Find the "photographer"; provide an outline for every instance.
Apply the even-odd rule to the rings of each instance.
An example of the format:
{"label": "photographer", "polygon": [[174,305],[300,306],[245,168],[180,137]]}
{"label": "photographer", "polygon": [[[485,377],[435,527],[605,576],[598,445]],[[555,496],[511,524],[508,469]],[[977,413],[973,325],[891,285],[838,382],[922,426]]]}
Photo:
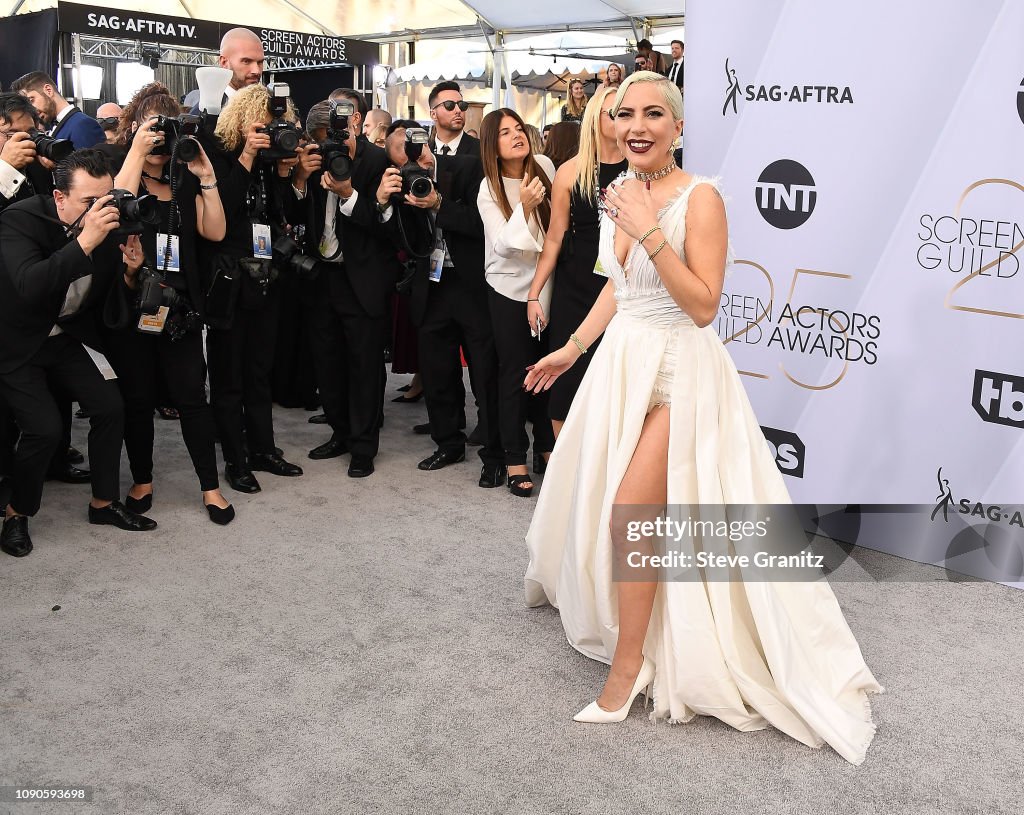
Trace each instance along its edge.
{"label": "photographer", "polygon": [[[52,172],[41,163],[46,156],[65,157],[73,150],[69,141],[48,138],[37,131],[37,112],[26,96],[16,93],[0,94],[0,213],[12,203],[28,199],[38,194],[50,196],[53,191]],[[85,484],[90,480],[89,472],[73,466],[84,459],[79,452],[70,448],[72,415],[71,401],[62,395],[58,401],[64,427],[64,443],[59,447],[49,468],[47,478],[70,483]],[[0,397],[0,447],[0,457],[9,458],[9,453],[17,436],[17,429],[10,424],[7,408]]]}
{"label": "photographer", "polygon": [[127,107],[118,142],[129,150],[115,181],[115,187],[154,197],[159,216],[155,224],[145,223],[140,237],[146,265],[132,290],[122,291],[132,305],[124,318],[112,322],[107,348],[125,403],[124,439],[134,483],[124,503],[135,512],[149,511],[153,501],[154,410],[158,405],[162,379],[174,407],[179,411],[181,431],[199,480],[207,512],[214,523],[229,524],[235,512],[221,493],[218,482],[214,419],[205,392],[206,370],[202,344],[203,291],[196,261],[197,235],[215,242],[225,237],[225,218],[212,165],[198,141],[178,134],[179,105],[161,83],[151,83],[137,92]]}
{"label": "photographer", "polygon": [[41,121],[46,128],[49,136],[68,140],[72,142],[74,149],[88,148],[106,142],[106,137],[98,122],[67,101],[57,90],[57,85],[52,78],[43,72],[35,71],[22,76],[12,84],[11,90],[22,94],[27,97],[38,113]]}
{"label": "photographer", "polygon": [[[475,201],[484,174],[479,158],[474,154],[436,156],[410,145],[407,134],[420,127],[413,121],[397,121],[388,129],[387,148],[393,166],[386,171],[376,194],[382,217],[393,218],[403,226],[401,234],[416,242],[426,227],[428,237],[426,257],[418,257],[412,282],[411,313],[419,330],[420,364],[432,438],[438,449],[418,464],[419,469],[431,471],[465,460],[466,437],[459,425],[466,406],[459,347],[465,351],[475,394],[479,403],[482,468],[479,481],[481,487],[500,487],[506,479],[498,416],[498,365],[489,313],[484,268],[483,226]],[[416,195],[417,167],[433,175],[436,160],[436,180],[426,195]]]}
{"label": "photographer", "polygon": [[91,524],[110,524],[132,532],[153,529],[156,523],[127,509],[118,499],[123,419],[122,402],[113,374],[101,351],[96,319],[118,274],[132,281],[141,263],[129,256],[140,252],[135,236],[119,246],[123,254],[119,263],[111,234],[120,226],[120,208],[110,206],[113,180],[101,152],[81,149],[57,165],[54,172],[55,191],[52,197],[40,195],[8,207],[0,218],[0,392],[9,405],[22,432],[14,465],[13,490],[0,538],[0,549],[16,557],[26,556],[32,549],[27,520],[39,510],[46,468],[61,441],[63,428],[58,406],[49,388],[53,384],[70,393],[82,406],[90,419],[89,448],[93,493],[88,512]]}
{"label": "photographer", "polygon": [[218,118],[216,133],[222,147],[209,155],[217,176],[226,219],[226,234],[221,242],[200,241],[200,265],[205,271],[207,343],[212,405],[219,430],[228,483],[237,491],[255,493],[261,488],[252,471],[259,470],[282,476],[302,476],[301,468],[284,460],[275,450],[270,376],[273,364],[278,320],[278,299],[274,282],[278,273],[271,265],[271,243],[284,232],[287,219],[288,182],[276,174],[269,124],[281,132],[296,120],[286,98],[275,98],[273,105],[282,115],[274,117],[271,93],[266,86],[255,84],[238,91]]}
{"label": "photographer", "polygon": [[306,147],[293,177],[294,195],[306,204],[307,250],[316,261],[314,272],[319,295],[310,318],[310,337],[318,385],[326,416],[333,431],[332,439],[309,452],[312,459],[327,459],[351,452],[348,476],[356,478],[372,475],[378,447],[385,378],[384,354],[389,329],[387,304],[401,270],[390,241],[390,231],[380,220],[374,196],[388,163],[385,153],[361,135],[366,102],[356,91],[344,89],[333,92],[329,107],[314,106],[307,119],[307,129],[319,146]]}

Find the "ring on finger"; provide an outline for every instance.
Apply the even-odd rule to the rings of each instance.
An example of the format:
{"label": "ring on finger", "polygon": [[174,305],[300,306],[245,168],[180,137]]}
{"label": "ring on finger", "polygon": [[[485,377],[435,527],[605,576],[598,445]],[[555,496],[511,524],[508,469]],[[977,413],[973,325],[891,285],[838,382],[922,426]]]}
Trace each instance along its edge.
{"label": "ring on finger", "polygon": [[613,218],[617,217],[619,213],[618,209],[614,207],[609,207],[608,211],[612,218]]}

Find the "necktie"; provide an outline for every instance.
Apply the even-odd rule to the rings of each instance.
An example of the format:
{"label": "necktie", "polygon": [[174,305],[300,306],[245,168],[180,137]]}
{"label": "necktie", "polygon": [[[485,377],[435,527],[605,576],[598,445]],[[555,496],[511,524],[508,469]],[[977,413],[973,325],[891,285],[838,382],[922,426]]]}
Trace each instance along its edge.
{"label": "necktie", "polygon": [[679,64],[677,61],[673,65],[671,72],[670,79],[673,83],[675,82]]}
{"label": "necktie", "polygon": [[441,154],[445,156],[449,155],[451,152],[451,148],[446,144],[442,146],[441,150]]}

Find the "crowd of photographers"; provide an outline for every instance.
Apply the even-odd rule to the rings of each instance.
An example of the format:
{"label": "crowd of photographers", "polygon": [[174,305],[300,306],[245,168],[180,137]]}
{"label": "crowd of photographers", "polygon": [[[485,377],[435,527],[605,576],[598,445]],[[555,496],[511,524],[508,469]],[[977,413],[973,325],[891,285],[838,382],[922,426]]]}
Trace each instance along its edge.
{"label": "crowd of photographers", "polygon": [[[372,475],[383,418],[387,354],[402,354],[399,321],[412,322],[417,389],[426,396],[428,431],[437,449],[418,466],[431,471],[465,459],[467,442],[480,446],[480,487],[512,486],[510,454],[518,471],[517,494],[525,494],[525,431],[515,384],[524,355],[510,375],[499,354],[504,312],[523,334],[527,302],[498,306],[491,274],[524,253],[511,247],[498,259],[481,215],[482,181],[498,181],[506,150],[531,152],[524,125],[509,140],[499,111],[481,156],[481,141],[464,131],[466,103],[456,82],[441,82],[429,95],[432,137],[417,123],[369,109],[361,93],[340,88],[299,118],[284,84],[261,85],[264,63],[261,41],[247,29],[235,29],[222,42],[221,65],[232,73],[220,104],[194,107],[189,115],[159,82],[142,88],[127,106],[102,105],[95,120],[65,101],[46,74],[28,73],[0,95],[0,470],[5,513],[0,549],[16,557],[32,551],[27,520],[38,511],[46,478],[91,484],[88,521],[134,531],[152,530],[154,409],[174,407],[210,520],[226,525],[235,511],[221,491],[215,444],[220,443],[226,481],[235,492],[259,492],[257,473],[301,477],[302,468],[284,459],[274,436],[272,380],[284,291],[299,292],[303,345],[330,435],[308,457],[326,459],[349,454],[348,476]],[[547,205],[555,168],[547,161],[544,179],[523,180],[523,206]],[[87,472],[80,452],[71,446],[72,401],[89,421]],[[467,362],[478,414],[473,439],[467,439],[462,360]],[[130,465],[133,485],[122,501],[119,492],[122,443]],[[518,343],[535,359],[547,346]],[[535,454],[534,471],[543,471],[544,459]]]}

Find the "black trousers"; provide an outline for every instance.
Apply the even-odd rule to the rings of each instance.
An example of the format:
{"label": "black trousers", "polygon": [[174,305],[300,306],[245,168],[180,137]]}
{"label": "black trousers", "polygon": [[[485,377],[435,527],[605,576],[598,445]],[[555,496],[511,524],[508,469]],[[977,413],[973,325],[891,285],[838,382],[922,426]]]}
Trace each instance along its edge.
{"label": "black trousers", "polygon": [[271,380],[278,324],[278,304],[273,286],[257,308],[236,307],[231,329],[209,329],[207,336],[207,356],[209,365],[211,404],[220,436],[224,461],[245,469],[248,465],[246,451],[259,454],[273,454],[275,447],[272,405]]}
{"label": "black trousers", "polygon": [[206,399],[206,370],[201,331],[194,331],[174,342],[166,333],[157,335],[145,334],[132,329],[111,332],[108,357],[117,374],[125,409],[124,440],[134,483],[145,484],[153,481],[154,412],[157,406],[172,406],[179,411],[181,432],[203,491],[213,490],[219,487],[215,443],[215,424],[212,410]]}
{"label": "black trousers", "polygon": [[464,450],[467,436],[458,426],[465,409],[465,391],[459,347],[464,350],[478,407],[479,427],[484,443],[478,454],[485,464],[503,464],[505,459],[500,430],[498,357],[485,293],[471,290],[460,280],[456,268],[445,268],[439,282],[429,284],[425,311],[418,333],[420,370],[426,401],[432,439],[440,450]]}
{"label": "black trousers", "polygon": [[0,375],[0,393],[6,401],[21,431],[13,468],[13,489],[10,505],[19,513],[31,516],[39,510],[46,472],[54,453],[63,442],[64,424],[53,391],[66,392],[79,403],[89,418],[88,453],[90,462],[93,497],[100,500],[117,500],[119,496],[119,470],[124,418],[121,394],[115,380],[105,380],[79,341],[62,334],[47,339],[32,359],[11,373]]}
{"label": "black trousers", "polygon": [[[16,447],[20,432],[10,409],[0,395],[0,476],[10,476],[13,472]],[[72,410],[71,400],[64,395],[55,395],[63,426],[62,441],[56,448],[49,468],[51,472],[59,472],[62,467],[67,464],[67,452],[71,445],[71,432]]]}
{"label": "black trousers", "polygon": [[345,441],[352,455],[375,457],[379,447],[379,427],[382,416],[386,374],[384,354],[390,327],[386,309],[382,303],[382,316],[370,316],[359,304],[341,264],[319,263],[317,269],[318,296],[309,314],[309,333],[316,378],[325,415],[336,436]]}
{"label": "black trousers", "polygon": [[527,419],[533,423],[534,453],[550,452],[554,445],[553,431],[548,415],[548,393],[533,395],[526,392],[523,386],[527,368],[547,353],[547,338],[543,332],[539,341],[531,336],[527,315],[527,304],[504,296],[489,288],[488,295],[493,331],[499,364],[499,416],[506,466],[526,465],[529,440],[525,426]]}

